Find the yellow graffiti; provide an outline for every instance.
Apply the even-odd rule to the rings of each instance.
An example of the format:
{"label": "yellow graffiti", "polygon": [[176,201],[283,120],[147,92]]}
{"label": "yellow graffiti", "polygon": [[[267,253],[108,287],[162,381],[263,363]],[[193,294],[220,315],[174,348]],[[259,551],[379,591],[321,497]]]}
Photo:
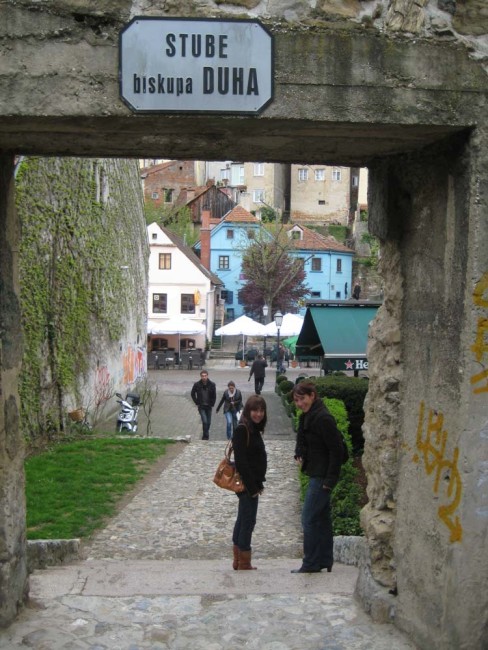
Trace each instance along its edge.
{"label": "yellow graffiti", "polygon": [[483,307],[488,309],[488,295],[485,299],[484,294],[488,292],[488,270],[477,283],[474,290],[473,295],[473,300],[475,305]]}
{"label": "yellow graffiti", "polygon": [[[482,363],[484,358],[488,359],[488,318],[483,317],[478,319],[476,335],[475,340],[471,348],[477,362]],[[486,272],[476,284],[473,294],[473,301],[476,306],[488,308],[488,272]],[[473,388],[474,394],[479,394],[488,392],[488,370],[485,369],[480,372],[473,375],[470,380],[472,386],[480,382],[485,381],[486,383],[480,387]]]}
{"label": "yellow graffiti", "polygon": [[[445,458],[445,451],[448,435],[447,431],[443,428],[444,420],[443,414],[439,414],[435,411],[429,409],[425,438],[423,438],[425,411],[425,405],[423,400],[420,404],[419,418],[415,445],[423,458],[424,467],[429,477],[435,470],[433,490],[434,494],[438,494],[442,478],[448,481],[447,497],[453,500],[447,505],[440,506],[437,513],[450,532],[450,542],[461,542],[463,532],[459,517],[454,515],[461,501],[462,487],[461,478],[457,466],[459,454],[458,446],[454,449],[452,461]],[[420,456],[416,453],[412,459],[416,462],[420,462]]]}

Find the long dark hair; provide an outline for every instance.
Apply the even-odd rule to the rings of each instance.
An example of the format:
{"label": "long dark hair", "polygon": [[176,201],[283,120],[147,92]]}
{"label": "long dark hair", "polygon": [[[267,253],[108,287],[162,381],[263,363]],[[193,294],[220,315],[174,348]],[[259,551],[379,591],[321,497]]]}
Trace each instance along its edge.
{"label": "long dark hair", "polygon": [[256,426],[251,419],[250,415],[251,411],[260,409],[264,410],[264,416],[262,420],[258,426],[261,431],[263,431],[266,425],[267,421],[267,408],[265,400],[261,396],[257,395],[251,395],[246,401],[240,421],[247,425],[252,426]]}
{"label": "long dark hair", "polygon": [[294,386],[292,390],[292,397],[298,396],[302,397],[306,395],[310,396],[314,395],[316,400],[318,398],[318,394],[316,385],[311,381],[306,380],[299,383]]}

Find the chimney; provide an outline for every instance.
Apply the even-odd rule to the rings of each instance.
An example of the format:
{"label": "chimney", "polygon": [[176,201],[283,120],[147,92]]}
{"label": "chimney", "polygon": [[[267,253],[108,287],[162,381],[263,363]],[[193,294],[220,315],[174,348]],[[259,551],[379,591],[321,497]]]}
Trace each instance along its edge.
{"label": "chimney", "polygon": [[204,267],[210,271],[210,234],[211,230],[210,225],[210,220],[211,214],[209,210],[202,210],[201,215],[201,221],[202,223],[200,231],[201,251],[201,261]]}

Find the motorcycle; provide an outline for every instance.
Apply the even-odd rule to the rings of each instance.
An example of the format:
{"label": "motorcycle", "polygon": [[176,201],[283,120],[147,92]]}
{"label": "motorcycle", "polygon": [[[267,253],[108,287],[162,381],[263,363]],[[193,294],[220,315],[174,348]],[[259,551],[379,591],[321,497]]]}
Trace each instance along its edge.
{"label": "motorcycle", "polygon": [[140,406],[140,397],[135,393],[127,393],[125,400],[120,393],[116,393],[117,401],[120,405],[120,410],[117,419],[116,432],[120,433],[124,431],[131,433],[136,433],[138,426],[138,414]]}

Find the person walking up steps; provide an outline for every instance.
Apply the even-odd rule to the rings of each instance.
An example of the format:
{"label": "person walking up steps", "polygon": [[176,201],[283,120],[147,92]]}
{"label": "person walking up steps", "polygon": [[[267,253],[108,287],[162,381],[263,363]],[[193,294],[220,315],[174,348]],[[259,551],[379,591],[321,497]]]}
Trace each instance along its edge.
{"label": "person walking up steps", "polygon": [[252,534],[255,526],[258,506],[259,496],[263,492],[267,466],[267,457],[263,437],[263,433],[267,422],[266,403],[262,396],[252,395],[247,399],[240,422],[235,430],[233,437],[233,444],[235,464],[246,489],[242,492],[236,494],[239,501],[237,517],[233,531],[233,569],[238,570],[251,570],[256,568],[251,565],[251,557],[252,551],[251,544]]}
{"label": "person walking up steps", "polygon": [[208,377],[208,373],[205,369],[200,372],[200,380],[194,383],[191,392],[191,397],[198,409],[202,423],[203,430],[202,435],[202,440],[208,440],[211,422],[212,410],[216,401],[216,385]]}
{"label": "person walking up steps", "polygon": [[267,367],[267,363],[264,356],[260,354],[257,359],[255,359],[251,367],[250,373],[248,382],[254,374],[255,390],[255,394],[260,395],[264,384],[265,374],[265,368]]}
{"label": "person walking up steps", "polygon": [[242,395],[240,390],[236,388],[234,381],[228,381],[228,387],[224,392],[220,401],[216,409],[216,413],[218,413],[223,403],[223,410],[226,421],[226,432],[227,438],[229,441],[232,437],[233,432],[237,426],[237,414],[242,408]]}

